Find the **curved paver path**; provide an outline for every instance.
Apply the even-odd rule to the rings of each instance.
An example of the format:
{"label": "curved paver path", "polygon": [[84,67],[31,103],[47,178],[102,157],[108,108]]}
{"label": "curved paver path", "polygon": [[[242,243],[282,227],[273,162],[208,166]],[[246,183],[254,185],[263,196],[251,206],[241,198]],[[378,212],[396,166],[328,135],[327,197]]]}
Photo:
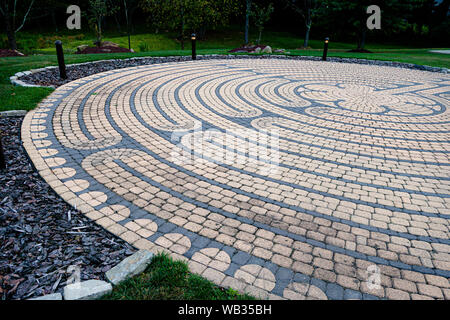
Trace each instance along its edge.
{"label": "curved paver path", "polygon": [[[351,298],[450,298],[450,247],[449,232],[450,202],[449,121],[450,75],[379,66],[307,61],[246,59],[196,61],[143,66],[106,72],[78,80],[60,87],[24,118],[22,134],[25,147],[40,173],[59,195],[105,228],[139,248],[168,251],[189,261],[192,270],[220,284],[265,297],[334,299]],[[381,283],[376,287],[378,269]]]}

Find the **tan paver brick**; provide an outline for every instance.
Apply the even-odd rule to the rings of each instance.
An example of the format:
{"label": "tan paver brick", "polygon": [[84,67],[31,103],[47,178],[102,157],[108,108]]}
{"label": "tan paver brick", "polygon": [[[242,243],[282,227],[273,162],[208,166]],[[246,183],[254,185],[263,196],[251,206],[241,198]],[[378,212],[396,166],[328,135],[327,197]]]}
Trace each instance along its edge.
{"label": "tan paver brick", "polygon": [[[450,113],[448,89],[450,77],[443,73],[370,65],[285,59],[224,59],[217,59],[153,64],[115,70],[78,80],[59,87],[24,117],[21,133],[24,147],[43,178],[63,199],[101,226],[138,248],[167,252],[175,258],[188,261],[192,270],[218,283],[265,298],[275,298],[273,290],[285,272],[274,272],[277,266],[340,286],[388,299],[449,299],[449,281],[445,277],[407,270],[399,265],[373,264],[371,257],[438,270],[450,271],[450,246],[442,241],[449,239],[450,226],[446,218],[450,213],[447,178],[450,147],[446,127]],[[300,283],[295,287],[292,279],[283,279],[289,287],[283,298],[327,299],[326,291],[312,285],[302,296]],[[372,266],[380,270],[381,288],[373,290],[367,287],[368,268]],[[278,148],[268,148],[270,135],[276,131]],[[356,259],[341,249],[362,253],[364,257]],[[238,268],[233,277],[224,273],[230,265]],[[214,240],[225,246],[223,250],[209,247]],[[275,264],[275,269],[262,268],[261,263]],[[254,264],[245,259],[251,256],[261,258]],[[204,122],[213,130],[197,129]],[[177,143],[171,136],[177,134]]]}

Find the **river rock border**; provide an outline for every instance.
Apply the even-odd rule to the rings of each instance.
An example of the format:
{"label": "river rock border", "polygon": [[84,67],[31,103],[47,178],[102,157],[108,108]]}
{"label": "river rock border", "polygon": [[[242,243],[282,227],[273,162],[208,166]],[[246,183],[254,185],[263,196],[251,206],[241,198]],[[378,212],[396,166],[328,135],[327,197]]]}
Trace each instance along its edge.
{"label": "river rock border", "polygon": [[[136,57],[124,59],[115,59],[103,60],[67,65],[68,68],[72,67],[106,63],[112,63],[117,62],[121,64],[117,69],[125,68],[134,66],[141,65],[182,61],[187,61],[191,60],[191,56],[147,57]],[[370,65],[386,66],[420,70],[443,73],[449,73],[450,69],[416,64],[391,61],[333,57],[328,57],[327,61],[331,62],[363,64]],[[306,56],[272,55],[226,55],[215,54],[211,55],[198,55],[197,60],[218,59],[287,59],[313,61],[322,61],[322,57]],[[52,71],[59,68],[56,66],[49,66],[47,67],[19,72],[10,77],[10,81],[14,85],[26,87],[56,88],[58,86],[44,86],[26,82],[23,77],[42,72],[48,71]],[[83,77],[101,72],[103,71],[84,74]]]}

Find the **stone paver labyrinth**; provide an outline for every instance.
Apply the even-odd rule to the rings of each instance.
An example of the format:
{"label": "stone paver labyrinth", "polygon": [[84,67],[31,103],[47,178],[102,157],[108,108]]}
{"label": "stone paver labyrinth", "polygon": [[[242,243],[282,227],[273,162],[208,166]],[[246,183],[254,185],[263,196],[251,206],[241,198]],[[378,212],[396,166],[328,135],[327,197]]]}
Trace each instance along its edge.
{"label": "stone paver labyrinth", "polygon": [[[37,169],[62,198],[104,227],[139,248],[168,251],[189,261],[192,270],[220,284],[263,297],[296,299],[389,298],[450,298],[450,251],[449,228],[450,206],[449,118],[450,76],[446,74],[378,66],[276,59],[229,59],[196,61],[143,66],[101,73],[69,83],[59,88],[25,117],[22,130],[23,142]],[[381,284],[376,286],[378,270]]]}

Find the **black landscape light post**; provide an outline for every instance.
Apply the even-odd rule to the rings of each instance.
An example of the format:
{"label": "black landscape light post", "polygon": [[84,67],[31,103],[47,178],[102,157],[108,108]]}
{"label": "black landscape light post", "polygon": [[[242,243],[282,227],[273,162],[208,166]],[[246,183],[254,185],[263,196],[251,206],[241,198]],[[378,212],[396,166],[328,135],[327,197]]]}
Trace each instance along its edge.
{"label": "black landscape light post", "polygon": [[64,61],[64,55],[62,46],[62,42],[60,40],[56,40],[58,41],[55,41],[56,50],[58,62],[60,74],[61,79],[67,79],[65,62]]}
{"label": "black landscape light post", "polygon": [[0,170],[5,170],[6,168],[6,163],[3,149],[2,144],[2,136],[0,131]]}
{"label": "black landscape light post", "polygon": [[192,60],[196,60],[196,35],[194,32],[192,35],[191,33],[192,49]]}
{"label": "black landscape light post", "polygon": [[329,39],[330,38],[326,37],[324,43],[324,47],[322,60],[325,61],[327,60],[327,56],[328,46]]}

